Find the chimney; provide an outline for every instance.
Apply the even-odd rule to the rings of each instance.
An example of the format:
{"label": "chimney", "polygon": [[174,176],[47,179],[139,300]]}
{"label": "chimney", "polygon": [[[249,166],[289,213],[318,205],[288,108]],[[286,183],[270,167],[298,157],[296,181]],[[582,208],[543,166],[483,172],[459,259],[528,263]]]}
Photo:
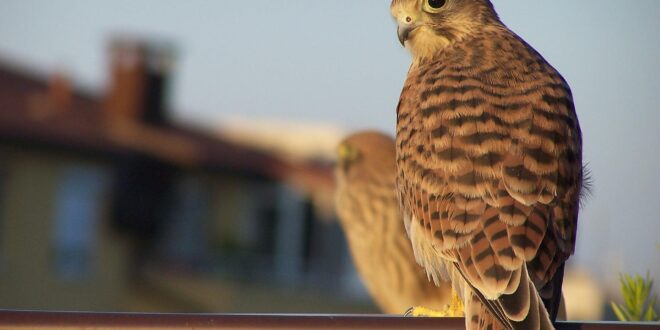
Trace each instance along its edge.
{"label": "chimney", "polygon": [[127,38],[114,39],[110,47],[110,60],[111,80],[105,104],[106,115],[111,120],[126,120],[155,125],[164,125],[167,121],[166,104],[167,86],[173,60],[173,52],[171,46]]}

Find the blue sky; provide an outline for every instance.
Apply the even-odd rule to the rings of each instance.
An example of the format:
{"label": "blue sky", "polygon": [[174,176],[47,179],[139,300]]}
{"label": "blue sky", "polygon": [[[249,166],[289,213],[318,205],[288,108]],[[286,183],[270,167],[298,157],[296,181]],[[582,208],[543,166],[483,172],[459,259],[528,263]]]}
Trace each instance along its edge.
{"label": "blue sky", "polygon": [[[107,72],[106,51],[108,37],[113,33],[134,33],[175,42],[179,52],[171,99],[178,118],[211,126],[228,117],[247,117],[322,122],[348,129],[375,128],[394,132],[394,111],[409,62],[409,56],[398,43],[387,0],[255,0],[251,1],[169,0],[1,0],[0,5],[0,56],[46,73],[60,67],[68,70],[79,85],[98,90],[104,86]],[[614,1],[580,0],[533,1],[525,0],[494,0],[495,5],[503,21],[544,55],[565,77],[572,87],[584,135],[585,153],[595,180],[594,196],[587,203],[580,221],[577,253],[574,259],[610,280],[616,280],[616,271],[623,268],[639,272],[650,269],[660,282],[660,193],[660,35],[660,0]]]}

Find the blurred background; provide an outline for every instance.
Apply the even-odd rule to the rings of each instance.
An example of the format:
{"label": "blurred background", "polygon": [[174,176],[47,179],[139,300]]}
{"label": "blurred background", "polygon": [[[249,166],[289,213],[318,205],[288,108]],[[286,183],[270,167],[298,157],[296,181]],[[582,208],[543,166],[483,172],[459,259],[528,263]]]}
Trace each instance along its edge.
{"label": "blurred background", "polygon": [[[332,208],[334,147],[344,134],[366,127],[394,133],[396,103],[410,60],[398,43],[387,0],[308,1],[108,0],[0,0],[0,293],[0,308],[65,310],[191,312],[291,312],[364,313],[377,312],[356,275]],[[564,286],[570,319],[612,319],[608,301],[618,298],[618,273],[647,273],[660,280],[660,93],[660,1],[640,0],[634,2],[493,0],[502,20],[544,55],[571,83],[584,136],[585,155],[594,179],[594,195],[587,200],[580,218],[577,252],[570,261]]]}

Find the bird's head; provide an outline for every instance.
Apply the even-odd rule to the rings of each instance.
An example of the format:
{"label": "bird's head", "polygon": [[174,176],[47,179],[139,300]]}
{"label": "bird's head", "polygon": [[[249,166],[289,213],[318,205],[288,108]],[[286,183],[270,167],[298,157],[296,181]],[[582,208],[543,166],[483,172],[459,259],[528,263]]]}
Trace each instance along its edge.
{"label": "bird's head", "polygon": [[354,181],[369,180],[384,177],[386,181],[390,179],[394,180],[395,172],[395,153],[394,140],[390,137],[384,134],[376,132],[366,131],[353,134],[344,139],[337,147],[337,162],[335,168],[335,172],[336,176],[339,181],[347,180],[352,182]]}
{"label": "bird's head", "polygon": [[398,26],[398,37],[402,45],[410,50],[414,58],[430,58],[440,50],[468,36],[483,27],[500,22],[489,0],[392,0],[390,10]]}

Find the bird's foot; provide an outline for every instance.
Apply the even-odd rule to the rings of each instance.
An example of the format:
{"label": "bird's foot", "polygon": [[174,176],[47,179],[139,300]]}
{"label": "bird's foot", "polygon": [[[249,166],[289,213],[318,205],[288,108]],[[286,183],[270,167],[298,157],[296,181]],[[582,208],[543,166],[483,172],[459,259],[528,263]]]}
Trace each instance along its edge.
{"label": "bird's foot", "polygon": [[410,317],[464,317],[464,307],[463,303],[456,293],[452,292],[452,299],[450,304],[445,305],[445,307],[440,310],[435,310],[420,306],[410,307],[403,316]]}
{"label": "bird's foot", "polygon": [[409,308],[403,316],[410,317],[452,317],[450,310],[450,305],[446,305],[446,307],[440,310],[435,310],[421,306],[417,306]]}
{"label": "bird's foot", "polygon": [[465,307],[463,302],[456,292],[452,289],[452,298],[451,302],[449,306],[449,312],[450,316],[448,317],[462,317],[466,316],[464,311]]}

